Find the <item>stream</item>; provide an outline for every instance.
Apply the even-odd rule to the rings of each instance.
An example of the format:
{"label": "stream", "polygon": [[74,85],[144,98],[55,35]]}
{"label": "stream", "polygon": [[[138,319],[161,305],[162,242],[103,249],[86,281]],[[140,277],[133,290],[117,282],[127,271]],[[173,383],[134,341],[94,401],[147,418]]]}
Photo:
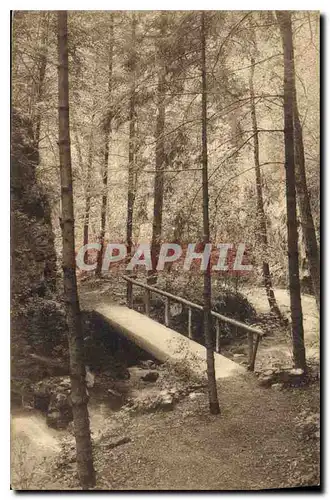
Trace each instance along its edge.
{"label": "stream", "polygon": [[[68,429],[60,430],[53,429],[47,426],[45,415],[40,411],[33,409],[26,409],[21,407],[12,409],[11,420],[11,485],[13,489],[61,489],[61,484],[57,484],[52,475],[53,467],[53,461],[57,459],[62,449],[61,445],[63,441],[73,440],[73,436]],[[98,397],[91,397],[89,409],[91,428],[94,438],[104,429],[105,423],[118,408],[114,410],[114,406],[111,400],[104,402]]]}
{"label": "stream", "polygon": [[14,489],[38,489],[47,487],[47,481],[51,482],[51,487],[55,488],[52,479],[47,473],[47,469],[46,464],[50,463],[61,451],[61,439],[69,432],[56,430],[48,427],[46,423],[45,416],[37,410],[27,410],[23,408],[17,408],[12,410],[11,421],[11,487]]}

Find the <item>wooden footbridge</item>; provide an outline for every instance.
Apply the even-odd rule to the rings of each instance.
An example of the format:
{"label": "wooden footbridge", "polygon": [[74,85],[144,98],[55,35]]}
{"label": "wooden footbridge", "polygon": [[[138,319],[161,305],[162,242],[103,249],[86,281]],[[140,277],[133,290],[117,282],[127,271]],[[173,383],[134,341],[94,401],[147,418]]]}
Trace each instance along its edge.
{"label": "wooden footbridge", "polygon": [[[101,304],[93,309],[116,330],[157,359],[162,362],[170,361],[179,362],[184,360],[192,371],[199,375],[206,372],[206,360],[205,347],[192,340],[192,310],[203,310],[202,306],[147,284],[128,277],[124,277],[128,285],[127,293],[128,301],[128,307],[111,304]],[[260,330],[212,311],[211,315],[215,318],[216,326],[215,370],[217,379],[233,376],[237,374],[243,373],[247,370],[241,365],[220,354],[220,335],[222,323],[228,323],[247,332],[247,340],[249,357],[247,369],[253,371],[260,338],[264,335]],[[188,333],[187,337],[171,329],[171,310],[170,305],[177,302],[188,309]],[[165,302],[165,326],[149,318],[151,298],[152,293],[161,296]],[[134,301],[133,286],[144,289],[144,307],[145,315],[133,310]]]}

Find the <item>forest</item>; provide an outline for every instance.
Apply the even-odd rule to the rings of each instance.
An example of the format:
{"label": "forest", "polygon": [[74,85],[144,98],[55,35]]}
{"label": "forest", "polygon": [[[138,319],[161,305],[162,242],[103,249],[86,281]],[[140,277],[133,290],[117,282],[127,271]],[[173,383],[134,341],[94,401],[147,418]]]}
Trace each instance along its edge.
{"label": "forest", "polygon": [[[254,490],[319,486],[320,425],[319,421],[320,207],[320,13],[315,11],[27,11],[12,11],[11,68],[11,398],[12,428],[11,487],[16,490]],[[162,346],[162,334],[178,339],[176,349]],[[224,375],[228,367],[238,371],[236,376]],[[173,360],[157,353],[162,350],[172,353]],[[150,347],[149,330],[153,332],[154,347]],[[114,318],[121,313],[122,329]],[[201,374],[196,367],[206,362]]]}

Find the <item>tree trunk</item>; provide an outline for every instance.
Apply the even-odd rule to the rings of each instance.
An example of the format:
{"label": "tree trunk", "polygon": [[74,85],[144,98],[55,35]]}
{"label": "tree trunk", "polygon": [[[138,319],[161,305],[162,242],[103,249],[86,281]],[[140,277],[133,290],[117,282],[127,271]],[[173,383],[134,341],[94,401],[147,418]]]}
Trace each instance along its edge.
{"label": "tree trunk", "polygon": [[292,32],[291,15],[290,11],[277,11],[276,15],[280,27],[282,39],[284,56],[284,134],[285,156],[286,182],[287,218],[289,283],[292,330],[293,355],[295,367],[306,370],[306,361],[304,340],[303,319],[301,300],[299,273],[298,242],[296,203],[296,189],[294,133],[294,61]]}
{"label": "tree trunk", "polygon": [[[164,60],[164,56],[159,48],[158,50],[160,67],[158,75],[157,96],[157,114],[155,138],[156,142],[155,173],[154,190],[154,197],[153,220],[152,234],[151,251],[152,263],[153,269],[151,273],[152,275],[155,271],[159,255],[162,229],[163,196],[164,198],[164,175],[165,161],[164,140],[165,118],[165,98],[166,70]],[[166,12],[162,11],[160,25],[160,36],[162,40],[165,36],[167,24],[167,16]]]}
{"label": "tree trunk", "polygon": [[[136,160],[135,154],[136,146],[135,142],[136,130],[136,115],[135,106],[136,96],[135,83],[136,55],[136,30],[137,20],[134,11],[132,12],[131,35],[130,62],[129,67],[131,82],[129,106],[129,143],[128,166],[128,182],[127,205],[126,246],[127,244],[127,256],[130,257],[132,253],[133,216],[135,196],[135,187],[134,182],[136,166],[135,164]],[[132,290],[132,284],[127,281],[127,288],[126,292],[127,298],[127,304],[131,304]]]}
{"label": "tree trunk", "polygon": [[296,186],[299,210],[304,238],[307,259],[318,311],[320,311],[320,260],[315,228],[311,208],[306,177],[304,148],[302,128],[299,116],[295,83],[294,84],[294,127],[295,149],[296,179]]}
{"label": "tree trunk", "polygon": [[[49,21],[49,12],[40,13],[42,17],[41,22],[42,25],[41,46],[42,44],[40,58],[38,62],[38,69],[37,86],[35,100],[35,105],[41,102],[43,97],[44,89],[44,84],[46,72],[47,64],[48,41]],[[37,108],[36,115],[34,119],[35,125],[35,146],[37,150],[39,147],[40,136],[41,122],[41,115],[40,108],[38,105]]]}
{"label": "tree trunk", "polygon": [[[90,218],[91,198],[91,182],[93,161],[94,145],[94,127],[95,113],[96,101],[93,97],[91,125],[89,138],[88,151],[87,163],[86,178],[86,185],[85,208],[84,220],[83,235],[83,245],[88,244],[89,240],[89,222]],[[98,58],[95,63],[95,68],[93,80],[93,88],[96,88],[98,69]],[[88,251],[84,255],[86,262],[88,261]]]}
{"label": "tree trunk", "polygon": [[109,52],[108,75],[108,113],[104,128],[104,163],[102,179],[103,177],[103,189],[101,207],[101,220],[100,241],[101,247],[98,256],[96,272],[96,276],[101,276],[102,262],[103,255],[107,213],[108,187],[108,171],[109,149],[109,144],[111,135],[112,113],[111,97],[112,93],[113,62],[114,31],[114,14],[111,14],[110,19],[109,42]]}
{"label": "tree trunk", "polygon": [[95,474],[93,464],[92,448],[87,404],[88,398],[86,389],[83,340],[79,302],[77,289],[75,255],[73,195],[69,123],[69,97],[67,11],[58,11],[58,84],[59,100],[58,104],[59,126],[59,151],[61,178],[62,228],[63,250],[64,296],[67,322],[70,363],[71,396],[74,424],[74,431],[76,443],[76,453],[78,474],[82,488],[87,489],[95,485]]}
{"label": "tree trunk", "polygon": [[[208,172],[207,134],[207,92],[206,69],[206,46],[205,23],[205,15],[203,11],[201,14],[201,59],[202,81],[202,164],[203,168],[202,173],[203,205],[203,238],[204,246],[210,243],[209,214]],[[204,273],[204,290],[203,294],[204,304],[204,331],[207,359],[207,372],[208,382],[209,402],[210,412],[213,414],[219,414],[220,410],[217,393],[217,389],[215,376],[214,355],[211,327],[211,268],[209,262]]]}
{"label": "tree trunk", "polygon": [[262,267],[264,287],[266,291],[267,297],[271,311],[281,319],[283,319],[282,315],[276,301],[273,289],[268,260],[266,258],[268,250],[268,243],[266,217],[264,209],[261,174],[259,155],[259,140],[255,101],[254,80],[255,57],[251,56],[251,67],[249,83],[251,102],[251,116],[254,145],[254,157],[257,198],[257,214],[259,229],[259,239],[261,244],[261,248],[263,260]]}

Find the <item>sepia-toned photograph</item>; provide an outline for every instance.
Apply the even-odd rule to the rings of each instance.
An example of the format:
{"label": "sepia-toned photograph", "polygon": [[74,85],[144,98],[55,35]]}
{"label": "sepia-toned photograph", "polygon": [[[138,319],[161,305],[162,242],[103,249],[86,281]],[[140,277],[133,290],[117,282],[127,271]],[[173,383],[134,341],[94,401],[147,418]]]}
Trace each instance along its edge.
{"label": "sepia-toned photograph", "polygon": [[320,453],[320,11],[303,10],[13,10],[10,17],[11,55],[10,158],[10,451],[10,489],[17,491],[225,491],[236,492],[321,490]]}

